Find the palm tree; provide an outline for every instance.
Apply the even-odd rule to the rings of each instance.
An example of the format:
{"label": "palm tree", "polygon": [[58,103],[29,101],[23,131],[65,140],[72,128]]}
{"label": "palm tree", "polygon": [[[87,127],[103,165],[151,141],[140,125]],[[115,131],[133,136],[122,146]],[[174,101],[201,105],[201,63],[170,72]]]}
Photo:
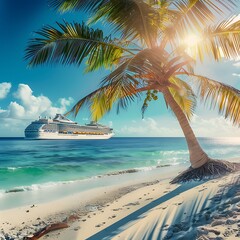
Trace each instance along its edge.
{"label": "palm tree", "polygon": [[[180,124],[188,145],[191,167],[175,178],[172,182],[179,182],[224,174],[239,169],[239,164],[211,159],[201,147],[189,123],[195,108],[197,95],[203,101],[210,101],[210,108],[217,108],[221,114],[232,121],[236,125],[240,125],[240,91],[228,85],[195,73],[194,70],[196,63],[201,64],[206,56],[215,61],[219,61],[223,59],[234,59],[240,56],[240,20],[233,15],[225,19],[225,15],[231,13],[238,5],[239,0],[113,0],[50,0],[51,6],[63,12],[74,10],[86,11],[90,20],[86,23],[57,23],[56,27],[46,26],[37,32],[37,37],[30,40],[25,55],[30,67],[50,63],[73,64],[78,66],[84,62],[86,66],[86,72],[96,71],[103,68],[112,70],[105,78],[101,80],[99,88],[79,100],[70,111],[76,115],[85,104],[91,109],[93,119],[98,120],[115,106],[118,112],[121,108],[125,108],[136,99],[145,96],[142,108],[142,114],[146,110],[151,100],[158,100],[158,95],[162,93],[167,106],[172,110]],[[91,25],[100,21],[107,23],[113,35],[104,35],[103,30],[91,28]],[[199,37],[191,38],[187,43],[183,40],[192,33]]]}

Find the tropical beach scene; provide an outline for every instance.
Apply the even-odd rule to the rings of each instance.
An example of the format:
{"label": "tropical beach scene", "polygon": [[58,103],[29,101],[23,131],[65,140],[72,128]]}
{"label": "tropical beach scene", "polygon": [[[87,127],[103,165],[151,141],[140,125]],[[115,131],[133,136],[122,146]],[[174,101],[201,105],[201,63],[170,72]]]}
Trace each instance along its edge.
{"label": "tropical beach scene", "polygon": [[228,240],[240,239],[240,39],[240,0],[17,0],[1,0],[0,5],[1,55],[0,106],[0,240],[108,240],[112,239],[131,240]]}

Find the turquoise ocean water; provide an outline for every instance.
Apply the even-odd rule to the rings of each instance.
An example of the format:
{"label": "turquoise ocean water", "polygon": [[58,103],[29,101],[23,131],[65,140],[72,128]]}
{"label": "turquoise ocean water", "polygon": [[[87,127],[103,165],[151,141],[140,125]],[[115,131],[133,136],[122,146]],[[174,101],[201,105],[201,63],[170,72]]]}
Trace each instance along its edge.
{"label": "turquoise ocean water", "polygon": [[[131,169],[138,171],[148,171],[154,168],[169,165],[189,165],[188,160],[188,152],[186,143],[184,138],[114,138],[107,140],[45,140],[33,141],[20,138],[0,138],[0,194],[3,195],[12,192],[34,191],[54,185],[59,185],[86,179],[93,178],[100,175],[115,174],[119,172]],[[240,138],[200,138],[199,140],[202,146],[209,155],[216,158],[221,159],[240,157]]]}

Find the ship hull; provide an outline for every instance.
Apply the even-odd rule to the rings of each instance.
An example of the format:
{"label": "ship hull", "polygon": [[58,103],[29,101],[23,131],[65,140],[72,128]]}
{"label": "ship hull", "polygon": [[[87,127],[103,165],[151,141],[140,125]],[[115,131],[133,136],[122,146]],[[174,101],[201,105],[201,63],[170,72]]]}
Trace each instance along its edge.
{"label": "ship hull", "polygon": [[34,140],[81,140],[94,139],[98,140],[103,139],[110,139],[114,134],[112,133],[108,134],[96,135],[86,134],[88,135],[82,134],[67,134],[53,133],[38,132],[34,133],[25,133],[25,139]]}

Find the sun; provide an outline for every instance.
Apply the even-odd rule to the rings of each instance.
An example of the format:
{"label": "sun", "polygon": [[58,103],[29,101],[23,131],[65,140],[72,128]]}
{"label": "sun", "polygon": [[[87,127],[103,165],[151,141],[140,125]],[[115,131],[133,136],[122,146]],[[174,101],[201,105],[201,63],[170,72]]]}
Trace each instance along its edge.
{"label": "sun", "polygon": [[190,34],[188,35],[184,38],[182,39],[181,44],[186,53],[193,58],[196,59],[198,50],[199,44],[202,40],[200,36],[195,34]]}
{"label": "sun", "polygon": [[201,40],[201,38],[197,35],[193,34],[189,34],[186,38],[183,39],[183,44],[190,48],[196,46]]}

